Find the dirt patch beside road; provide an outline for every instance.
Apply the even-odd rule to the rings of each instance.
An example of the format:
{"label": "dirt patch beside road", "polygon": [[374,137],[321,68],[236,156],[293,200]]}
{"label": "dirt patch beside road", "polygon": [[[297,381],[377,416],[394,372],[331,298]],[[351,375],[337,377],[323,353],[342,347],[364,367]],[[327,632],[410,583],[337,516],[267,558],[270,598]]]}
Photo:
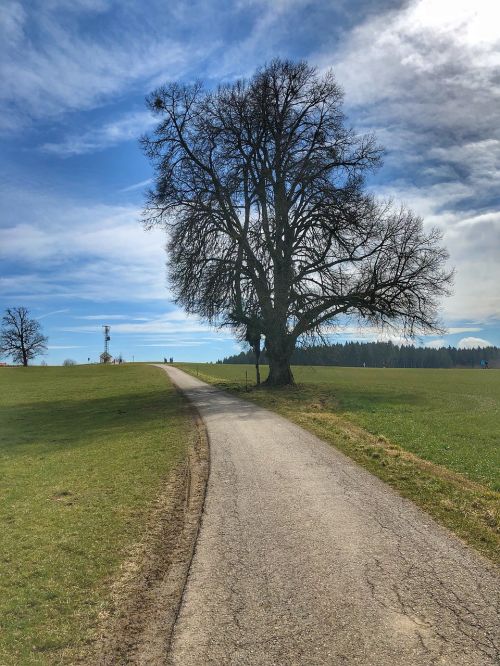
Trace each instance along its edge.
{"label": "dirt patch beside road", "polygon": [[174,469],[167,479],[164,490],[157,499],[145,530],[145,537],[122,567],[121,575],[112,588],[112,609],[103,616],[100,634],[91,656],[82,663],[101,666],[136,665],[163,666],[166,661],[173,629],[179,610],[196,542],[204,501],[209,468],[209,456],[208,441],[205,428],[196,411],[192,408],[195,432],[185,461]]}

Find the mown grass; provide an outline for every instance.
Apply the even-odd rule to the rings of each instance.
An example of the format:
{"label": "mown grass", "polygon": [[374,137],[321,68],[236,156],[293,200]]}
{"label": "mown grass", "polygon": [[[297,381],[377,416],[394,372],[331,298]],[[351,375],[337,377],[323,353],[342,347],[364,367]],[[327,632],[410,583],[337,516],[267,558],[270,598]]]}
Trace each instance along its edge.
{"label": "mown grass", "polygon": [[184,456],[191,431],[191,422],[184,402],[160,370],[151,366],[125,365],[121,366],[81,366],[65,368],[0,368],[0,518],[2,531],[0,601],[1,634],[0,645],[0,664],[73,664],[91,640],[100,614],[107,610],[111,584],[134,544],[141,538],[145,518],[168,473]]}
{"label": "mown grass", "polygon": [[182,364],[178,365],[205,380],[232,391],[245,392],[246,374],[250,391],[243,396],[279,412],[333,444],[415,502],[487,556],[500,564],[500,372],[479,370],[382,369],[297,366],[293,369],[298,387],[285,389],[254,389],[254,367],[241,365]]}

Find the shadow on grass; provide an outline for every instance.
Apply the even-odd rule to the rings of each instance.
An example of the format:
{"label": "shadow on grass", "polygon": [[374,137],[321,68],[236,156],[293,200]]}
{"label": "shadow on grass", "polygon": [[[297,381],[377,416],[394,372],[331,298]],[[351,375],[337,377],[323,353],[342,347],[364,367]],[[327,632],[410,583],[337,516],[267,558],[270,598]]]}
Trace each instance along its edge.
{"label": "shadow on grass", "polygon": [[[196,373],[192,368],[178,367],[204,382],[210,380],[212,386],[243,399],[247,399],[264,407],[283,402],[299,410],[319,409],[336,413],[351,412],[375,412],[380,413],[396,411],[406,411],[410,408],[431,409],[433,405],[428,396],[421,393],[408,391],[404,392],[398,391],[396,387],[389,387],[389,390],[381,392],[377,387],[367,387],[361,383],[347,386],[341,382],[307,381],[298,381],[293,385],[278,387],[271,387],[264,384],[259,387],[249,381],[247,385],[243,378],[226,378]],[[217,413],[220,408],[204,402],[203,397],[203,389],[198,389],[196,397],[200,407],[206,413]],[[244,408],[239,406],[238,411],[240,418],[248,418]]]}
{"label": "shadow on grass", "polygon": [[47,402],[36,402],[3,408],[1,418],[0,448],[7,457],[29,453],[31,448],[37,454],[54,452],[64,449],[94,444],[96,440],[126,434],[130,430],[135,432],[140,429],[141,424],[147,424],[150,428],[152,420],[156,420],[160,423],[179,414],[180,410],[185,409],[179,396],[169,396],[164,389],[136,394],[102,397],[80,400],[59,400]]}
{"label": "shadow on grass", "polygon": [[272,387],[251,388],[249,393],[277,398],[304,404],[309,401],[323,401],[325,407],[343,411],[364,411],[372,409],[376,411],[385,408],[400,408],[408,405],[425,407],[430,405],[428,398],[422,394],[414,393],[381,393],[374,389],[368,389],[361,387],[355,387],[338,386],[318,382],[313,384],[309,383],[297,383],[296,385],[276,388]]}

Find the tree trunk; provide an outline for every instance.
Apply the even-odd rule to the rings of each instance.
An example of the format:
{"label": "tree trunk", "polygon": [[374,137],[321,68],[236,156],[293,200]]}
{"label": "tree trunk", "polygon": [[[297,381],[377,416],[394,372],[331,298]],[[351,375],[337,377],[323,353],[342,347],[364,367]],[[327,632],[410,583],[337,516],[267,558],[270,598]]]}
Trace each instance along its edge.
{"label": "tree trunk", "polygon": [[288,359],[273,359],[269,358],[269,375],[265,383],[267,386],[281,386],[292,385],[295,383],[290,364]]}
{"label": "tree trunk", "polygon": [[256,360],[255,364],[256,372],[256,386],[260,386],[261,382],[260,369],[260,356],[261,352],[260,345],[260,337],[254,342],[253,348]]}
{"label": "tree trunk", "polygon": [[278,338],[277,340],[266,338],[266,353],[269,363],[269,375],[265,383],[267,386],[281,386],[292,385],[295,383],[290,364],[291,357],[294,349],[295,344],[289,339]]}

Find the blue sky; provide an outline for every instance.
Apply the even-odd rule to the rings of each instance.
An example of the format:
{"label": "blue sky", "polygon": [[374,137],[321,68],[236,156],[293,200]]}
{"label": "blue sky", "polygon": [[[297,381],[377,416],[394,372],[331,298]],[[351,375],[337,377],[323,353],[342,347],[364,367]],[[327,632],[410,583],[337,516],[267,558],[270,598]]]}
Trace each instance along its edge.
{"label": "blue sky", "polygon": [[[3,0],[0,9],[0,308],[25,304],[39,320],[49,338],[48,362],[96,360],[102,346],[101,324],[111,324],[111,352],[137,361],[173,356],[177,360],[215,360],[240,349],[229,331],[218,332],[180,311],[171,301],[165,276],[165,239],[161,231],[143,232],[138,219],[151,168],[138,147],[137,138],[153,126],[144,104],[145,95],[164,81],[205,79],[207,86],[251,75],[256,67],[276,56],[307,60],[322,70],[332,67],[345,92],[345,109],[350,123],[360,131],[374,131],[386,150],[385,164],[368,185],[381,196],[403,201],[424,217],[426,224],[440,227],[457,273],[453,296],[443,302],[442,317],[449,331],[441,340],[433,335],[419,344],[500,344],[500,6],[492,0],[309,0],[174,2],[119,0]],[[382,339],[380,332],[349,325],[339,331],[336,339]]]}

